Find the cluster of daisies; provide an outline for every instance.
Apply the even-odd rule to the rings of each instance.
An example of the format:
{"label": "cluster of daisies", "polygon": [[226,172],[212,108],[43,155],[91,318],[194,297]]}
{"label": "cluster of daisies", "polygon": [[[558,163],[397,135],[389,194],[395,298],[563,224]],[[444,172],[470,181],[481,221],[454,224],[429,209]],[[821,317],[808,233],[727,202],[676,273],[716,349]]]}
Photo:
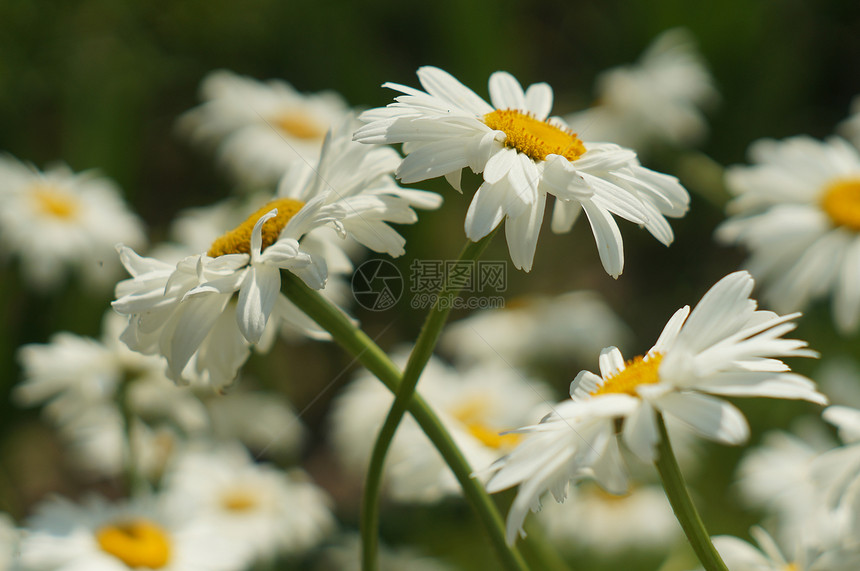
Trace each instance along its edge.
{"label": "cluster of daisies", "polygon": [[[675,239],[668,219],[685,216],[691,197],[677,178],[642,166],[639,155],[660,146],[679,151],[706,137],[706,110],[718,101],[717,89],[686,31],[672,30],[660,36],[635,64],[607,71],[597,81],[598,106],[566,117],[552,116],[554,91],[544,82],[524,87],[506,71],[489,76],[488,100],[436,66],[418,69],[419,88],[388,82],[395,102],[358,113],[336,93],[301,94],[281,80],[264,83],[225,71],[211,73],[201,84],[202,104],[179,118],[179,133],[215,154],[238,191],[225,201],[177,214],[167,242],[148,245],[143,225],[124,203],[117,185],[95,172],[74,173],[62,164],[43,171],[9,156],[0,157],[0,248],[5,259],[40,296],[55,294],[76,278],[91,292],[115,286],[98,340],[66,331],[17,349],[23,379],[12,391],[16,406],[38,407],[57,433],[77,477],[98,489],[73,500],[57,496],[40,500],[20,524],[0,518],[0,568],[39,571],[85,569],[242,570],[311,558],[338,570],[355,566],[359,545],[339,526],[336,502],[299,464],[306,430],[289,401],[241,373],[252,352],[265,353],[280,341],[328,340],[332,337],[281,292],[284,279],[306,286],[349,314],[348,281],[356,262],[369,251],[398,258],[407,242],[394,225],[416,224],[420,212],[440,208],[442,195],[401,185],[442,178],[465,198],[463,237],[477,243],[502,225],[512,265],[525,272],[532,270],[545,215],[554,233],[567,233],[584,212],[604,271],[617,279],[625,267],[619,218],[637,224],[666,246]],[[808,304],[831,295],[837,330],[855,334],[860,319],[860,113],[839,127],[845,138],[760,141],[751,145],[751,165],[726,169],[730,216],[716,231],[717,241],[745,246],[752,254],[745,268],[717,281],[692,308],[686,304],[671,315],[650,350],[627,360],[620,349],[634,336],[597,292],[523,298],[506,309],[482,311],[450,325],[420,379],[419,390],[489,493],[518,488],[507,514],[507,541],[514,545],[548,493],[566,506],[549,503],[537,518],[558,546],[670,551],[682,535],[651,469],[668,434],[687,473],[697,470],[697,437],[732,446],[747,443],[751,431],[745,415],[725,396],[800,400],[823,406],[832,401],[809,379],[791,371],[784,358],[819,356],[804,341],[787,337]],[[842,443],[781,433],[771,436],[740,465],[738,490],[744,501],[770,518],[750,532],[758,547],[729,536],[714,538],[731,569],[856,569],[860,564],[860,410],[831,405],[822,416],[838,428]],[[368,373],[360,373],[333,399],[326,437],[343,473],[360,483],[393,396]],[[395,436],[385,474],[385,494],[394,502],[429,504],[460,493],[457,479],[417,424],[408,415]],[[566,399],[559,403],[545,374],[547,363],[577,368]],[[444,569],[446,564],[392,551],[381,558],[392,568]],[[466,167],[481,178],[477,189],[463,188],[461,174]],[[752,295],[756,279],[762,287],[762,308]],[[408,358],[408,346],[393,356],[401,366]]]}

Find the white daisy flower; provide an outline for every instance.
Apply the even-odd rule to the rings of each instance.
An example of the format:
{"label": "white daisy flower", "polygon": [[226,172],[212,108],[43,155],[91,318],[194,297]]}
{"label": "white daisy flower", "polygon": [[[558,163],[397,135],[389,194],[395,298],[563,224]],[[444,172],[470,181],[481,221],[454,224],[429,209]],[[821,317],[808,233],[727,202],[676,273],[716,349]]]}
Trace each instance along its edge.
{"label": "white daisy flower", "polygon": [[157,473],[163,465],[164,452],[178,436],[177,430],[185,434],[199,433],[209,427],[206,408],[190,390],[177,387],[164,376],[164,360],[158,357],[141,355],[127,348],[118,338],[127,320],[109,310],[103,321],[101,341],[65,332],[54,334],[48,344],[30,344],[18,348],[18,357],[23,373],[23,381],[13,389],[13,399],[25,407],[43,405],[43,411],[70,446],[74,463],[89,472],[111,476],[121,474],[126,460],[125,422],[118,406],[121,392],[135,418],[132,430],[136,462],[145,474]]}
{"label": "white daisy flower", "polygon": [[61,286],[70,269],[78,272],[88,286],[104,288],[114,283],[120,272],[113,249],[116,242],[124,242],[135,247],[142,247],[146,242],[141,222],[124,204],[120,190],[113,182],[90,171],[75,174],[66,165],[56,165],[43,173],[9,155],[0,156],[0,241],[3,251],[0,255],[17,257],[24,277],[29,284],[40,290],[54,290]]}
{"label": "white daisy flower", "polygon": [[402,93],[389,107],[369,110],[359,117],[368,124],[355,132],[355,139],[367,143],[403,143],[405,157],[396,174],[406,184],[443,176],[459,191],[461,170],[466,167],[483,175],[483,182],[473,197],[466,216],[465,228],[468,239],[478,241],[506,219],[506,235],[511,258],[517,268],[530,271],[548,194],[556,196],[552,227],[555,232],[567,232],[584,209],[594,234],[603,267],[616,278],[623,270],[622,238],[612,213],[646,227],[658,240],[668,245],[674,237],[664,216],[683,216],[690,198],[676,178],[643,168],[632,151],[613,144],[583,142],[561,119],[549,116],[553,99],[552,89],[545,83],[533,84],[525,92],[515,78],[506,72],[495,72],[488,81],[492,106],[443,70],[429,66],[418,69],[419,79],[426,92],[398,84],[383,85]]}
{"label": "white daisy flower", "polygon": [[189,506],[191,510],[218,531],[219,535],[236,540],[246,548],[247,559],[243,568],[247,568],[255,562],[270,561],[280,555],[297,555],[315,546],[333,530],[335,523],[329,508],[330,500],[322,490],[309,481],[309,477],[300,468],[284,472],[271,465],[255,463],[244,448],[237,444],[219,446],[217,450],[193,450],[180,454],[175,463],[165,476],[165,495]]}
{"label": "white daisy flower", "polygon": [[111,504],[99,496],[91,495],[80,505],[58,497],[48,500],[39,505],[30,520],[21,542],[20,571],[73,571],[85,569],[95,571],[119,571],[149,569],[164,571],[237,571],[242,569],[243,546],[232,537],[218,534],[216,530],[179,504],[167,505],[162,498],[146,496],[136,500]]}
{"label": "white daisy flower", "polygon": [[750,533],[758,545],[757,548],[742,540],[732,536],[716,536],[711,539],[729,569],[733,571],[852,571],[860,567],[860,551],[856,547],[842,545],[825,548],[819,548],[809,545],[801,538],[793,543],[793,556],[786,557],[786,551],[781,550],[774,539],[761,527],[752,527]]}
{"label": "white daisy flower", "polygon": [[707,133],[708,127],[702,110],[713,105],[720,98],[712,79],[689,31],[681,28],[666,30],[656,38],[636,63],[610,69],[600,74],[596,81],[596,107],[567,116],[566,121],[576,130],[593,140],[610,141],[636,149],[640,153],[646,153],[654,143],[668,143],[676,145],[690,145],[701,141]]}
{"label": "white daisy flower", "polygon": [[0,512],[0,570],[8,571],[17,569],[14,565],[17,560],[17,555],[19,552],[20,532],[16,527],[14,522],[8,514]]}
{"label": "white daisy flower", "polygon": [[295,163],[317,164],[327,130],[341,123],[350,111],[342,96],[332,91],[310,94],[301,94],[283,80],[260,81],[224,70],[210,72],[203,80],[200,89],[201,105],[185,113],[179,120],[179,129],[194,142],[217,148],[219,158],[238,180],[251,185],[276,183],[287,169]]}
{"label": "white daisy flower", "polygon": [[616,347],[606,348],[600,355],[601,376],[582,370],[571,384],[571,399],[556,406],[539,424],[518,430],[528,436],[513,452],[490,468],[495,474],[487,486],[492,493],[520,483],[520,488],[508,517],[508,541],[513,542],[529,508],[538,507],[541,494],[549,488],[558,501],[564,497],[568,482],[592,476],[608,491],[618,493],[626,490],[626,480],[616,440],[616,421],[623,421],[621,436],[628,448],[643,461],[654,461],[659,437],[656,418],[658,413],[682,422],[702,437],[726,444],[740,444],[746,440],[750,429],[741,411],[716,396],[761,397],[801,399],[825,405],[827,399],[815,389],[814,382],[794,373],[776,357],[797,356],[816,357],[803,341],[781,338],[795,327],[790,321],[798,315],[779,316],[771,312],[757,310],[756,302],[749,298],[754,282],[747,272],[736,272],[723,278],[708,291],[693,311],[686,305],[672,316],[654,346],[644,355],[626,362]]}
{"label": "white daisy flower", "polygon": [[824,142],[801,136],[782,141],[764,140],[754,143],[749,150],[754,166],[735,166],[727,170],[726,181],[735,198],[728,208],[734,215],[717,229],[717,238],[724,242],[742,244],[750,250],[751,256],[747,263],[748,270],[765,285],[763,299],[780,312],[801,310],[811,301],[833,294],[833,313],[837,328],[846,333],[856,330],[860,321],[860,151],[837,137]]}
{"label": "white daisy flower", "polygon": [[598,351],[612,342],[621,343],[630,337],[629,329],[607,304],[599,293],[591,291],[577,291],[554,296],[531,296],[507,301],[504,308],[478,311],[463,319],[450,323],[441,336],[439,347],[454,357],[460,363],[471,364],[492,361],[499,361],[517,366],[523,366],[530,363],[573,358],[590,363]]}
{"label": "white daisy flower", "polygon": [[[419,392],[438,415],[471,466],[477,469],[486,466],[514,447],[520,436],[499,434],[513,428],[536,413],[545,413],[548,409],[543,405],[548,391],[542,383],[525,377],[515,370],[499,364],[477,367],[461,373],[433,357],[422,374]],[[386,464],[385,485],[389,495],[399,502],[437,502],[442,496],[460,494],[460,487],[454,475],[411,416],[406,416],[398,429],[391,446]],[[356,475],[365,473],[375,439],[368,436],[377,435],[394,398],[375,378],[365,375],[356,380],[337,397],[331,415],[333,446],[344,466]]]}
{"label": "white daisy flower", "polygon": [[848,511],[850,524],[856,532],[860,532],[860,409],[844,406],[830,406],[822,413],[823,419],[837,427],[839,435],[844,444],[820,455],[813,461],[812,472],[821,493],[821,504],[834,511]]}
{"label": "white daisy flower", "polygon": [[538,520],[553,543],[562,549],[586,548],[598,553],[616,554],[628,550],[641,550],[667,552],[683,535],[662,488],[654,485],[635,487],[623,496],[608,494],[595,485],[575,488],[564,504],[551,502],[539,512]]}
{"label": "white daisy flower", "polygon": [[251,345],[263,342],[268,323],[276,323],[269,331],[288,323],[311,336],[326,338],[325,333],[280,293],[280,270],[290,271],[316,290],[325,287],[329,259],[336,266],[347,257],[331,243],[304,239],[315,230],[331,225],[341,236],[350,236],[375,251],[397,256],[403,254],[405,240],[388,223],[414,223],[418,217],[412,208],[438,208],[442,198],[433,193],[399,188],[390,175],[399,160],[396,152],[388,148],[363,146],[350,141],[351,123],[347,122],[328,138],[316,169],[300,167],[286,174],[279,189],[279,196],[215,241],[206,253],[187,257],[174,266],[155,259],[141,257],[128,247],[120,248],[121,259],[133,278],[118,283],[114,308],[131,319],[122,339],[134,350],[147,354],[162,354],[167,360],[167,375],[177,383],[194,380],[220,389],[232,383],[248,356]]}

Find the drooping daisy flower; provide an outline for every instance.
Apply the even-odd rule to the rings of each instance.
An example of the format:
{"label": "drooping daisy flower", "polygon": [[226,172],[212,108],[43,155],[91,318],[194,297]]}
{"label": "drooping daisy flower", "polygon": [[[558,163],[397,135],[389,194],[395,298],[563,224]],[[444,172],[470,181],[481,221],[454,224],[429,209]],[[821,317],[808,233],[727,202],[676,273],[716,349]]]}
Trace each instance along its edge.
{"label": "drooping daisy flower", "polygon": [[527,436],[513,452],[490,468],[495,474],[487,486],[492,493],[520,483],[520,488],[508,517],[508,540],[513,542],[529,508],[536,508],[543,491],[550,490],[558,501],[564,498],[568,481],[591,477],[615,494],[626,490],[626,480],[616,440],[616,421],[622,421],[621,436],[630,451],[644,461],[654,461],[659,436],[656,417],[658,413],[682,422],[702,437],[726,444],[740,444],[746,440],[750,429],[740,410],[716,396],[764,397],[802,399],[825,405],[827,399],[816,390],[813,382],[792,372],[777,356],[816,356],[803,341],[781,338],[795,327],[791,322],[798,314],[783,316],[756,309],[756,302],[749,298],[754,282],[747,272],[736,272],[725,277],[709,290],[691,313],[688,305],[673,314],[654,346],[644,355],[625,362],[617,348],[609,347],[600,354],[600,376],[582,370],[571,384],[571,399],[559,404],[539,424],[518,430]]}
{"label": "drooping daisy flower", "polygon": [[592,140],[609,141],[631,147],[644,154],[655,143],[670,143],[676,145],[690,145],[699,142],[707,132],[707,124],[702,109],[710,106],[718,100],[718,92],[689,32],[681,27],[663,32],[657,37],[635,64],[612,68],[599,75],[596,81],[596,107],[567,116],[566,121],[576,130]]}
{"label": "drooping daisy flower", "polygon": [[350,110],[341,96],[331,91],[314,94],[301,94],[285,81],[279,80],[260,81],[224,70],[212,71],[203,79],[200,90],[202,105],[183,114],[179,122],[179,129],[195,142],[216,147],[219,158],[240,181],[250,184],[275,184],[290,166],[296,163],[316,164],[327,132],[332,126],[340,124]]}
{"label": "drooping daisy flower", "polygon": [[552,89],[545,83],[533,84],[525,92],[515,78],[506,72],[495,72],[488,81],[492,106],[443,70],[429,66],[418,69],[419,79],[426,92],[398,84],[383,85],[402,93],[392,105],[364,112],[359,118],[367,123],[355,133],[355,139],[367,143],[402,143],[405,157],[396,174],[405,184],[443,176],[459,191],[461,170],[466,167],[483,175],[483,182],[473,197],[466,216],[465,229],[469,240],[480,241],[505,219],[507,240],[511,258],[517,268],[530,271],[548,194],[556,196],[552,227],[555,232],[567,232],[584,209],[594,234],[601,260],[608,273],[616,278],[623,271],[623,245],[613,214],[645,226],[659,240],[668,245],[674,237],[664,216],[683,216],[690,197],[676,179],[641,167],[634,152],[613,144],[583,142],[561,119],[549,116],[553,100]]}
{"label": "drooping daisy flower", "polygon": [[20,571],[72,571],[84,569],[103,571],[121,571],[149,569],[164,571],[237,571],[242,569],[244,547],[232,537],[220,533],[204,520],[178,503],[168,504],[161,497],[145,496],[139,499],[111,504],[101,497],[92,495],[79,505],[62,498],[54,498],[41,503],[30,519],[20,545]]}
{"label": "drooping daisy flower", "polygon": [[92,172],[74,173],[65,165],[56,165],[43,173],[8,155],[0,156],[0,241],[3,251],[0,256],[17,256],[26,281],[36,289],[49,290],[59,288],[71,269],[78,273],[88,286],[104,288],[114,283],[120,272],[113,249],[116,242],[124,242],[134,247],[142,247],[146,242],[141,222],[128,209],[122,199],[120,189],[111,181]]}
{"label": "drooping daisy flower", "polygon": [[460,363],[471,364],[478,362],[499,361],[517,366],[548,359],[568,359],[572,357],[589,363],[600,349],[613,342],[621,344],[630,336],[628,329],[597,292],[587,291],[575,291],[556,296],[533,296],[507,301],[504,308],[480,311],[448,325],[440,340],[440,348],[449,353]]}
{"label": "drooping daisy flower", "polygon": [[736,198],[728,207],[733,216],[718,228],[716,237],[726,243],[742,244],[750,250],[751,256],[747,263],[748,270],[765,285],[763,299],[780,312],[802,310],[809,302],[832,294],[834,320],[841,332],[855,331],[860,323],[860,151],[838,138],[822,142],[803,136],[780,141],[764,140],[754,143],[749,150],[754,166],[734,166],[727,171],[726,182]]}
{"label": "drooping daisy flower", "polygon": [[271,465],[255,463],[243,447],[234,445],[219,445],[217,450],[191,450],[181,454],[165,477],[165,496],[189,506],[191,510],[206,521],[221,535],[237,541],[246,548],[247,559],[243,568],[249,568],[254,562],[269,561],[280,555],[301,553],[315,546],[333,530],[334,520],[329,508],[329,499],[322,490],[309,481],[309,477],[300,468],[285,472]]}
{"label": "drooping daisy flower", "polygon": [[323,226],[331,226],[342,236],[350,236],[375,251],[397,256],[403,254],[405,240],[388,223],[414,223],[418,218],[412,207],[435,208],[442,202],[437,194],[399,188],[390,175],[399,159],[392,149],[364,146],[349,141],[352,125],[348,121],[328,138],[317,168],[301,167],[284,175],[278,196],[231,231],[216,239],[206,253],[189,256],[174,265],[136,255],[130,248],[122,247],[119,255],[133,278],[119,283],[114,309],[131,317],[122,339],[134,350],[147,354],[161,354],[167,359],[168,375],[174,382],[196,380],[219,389],[232,383],[249,354],[250,345],[265,342],[264,333],[288,323],[314,337],[326,336],[280,292],[280,270],[291,271],[312,288],[321,289],[326,284],[328,262],[341,263],[346,256],[330,242],[322,244],[306,237]]}
{"label": "drooping daisy flower", "polygon": [[596,553],[615,554],[629,550],[666,552],[683,535],[662,488],[652,485],[632,488],[627,495],[610,495],[594,484],[571,489],[571,495],[564,504],[551,502],[540,511],[538,520],[552,542],[561,549],[589,549]]}
{"label": "drooping daisy flower", "polygon": [[[519,439],[517,435],[500,435],[533,415],[547,412],[544,402],[548,391],[542,383],[525,377],[517,371],[498,363],[459,372],[433,357],[422,374],[419,391],[438,415],[473,468],[484,467],[512,449]],[[399,501],[434,502],[444,496],[460,493],[460,487],[454,475],[411,416],[407,416],[403,420],[392,443],[386,464],[385,485],[390,496]],[[378,433],[394,397],[374,377],[361,376],[337,397],[331,416],[333,446],[344,466],[356,474],[364,474],[369,461],[375,438],[369,437]]]}
{"label": "drooping daisy flower", "polygon": [[756,526],[749,531],[759,548],[733,536],[717,536],[712,539],[715,547],[731,571],[852,571],[860,567],[860,550],[857,545],[836,545],[824,548],[807,544],[802,537],[795,538],[791,555],[779,548],[776,541],[763,529]]}

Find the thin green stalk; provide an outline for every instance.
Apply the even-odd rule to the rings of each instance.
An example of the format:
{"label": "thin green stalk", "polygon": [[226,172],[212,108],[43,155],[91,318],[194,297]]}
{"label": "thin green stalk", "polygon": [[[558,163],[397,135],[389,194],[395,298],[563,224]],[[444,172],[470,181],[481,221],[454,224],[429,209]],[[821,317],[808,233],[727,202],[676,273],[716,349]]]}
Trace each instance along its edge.
{"label": "thin green stalk", "polygon": [[[516,548],[506,545],[504,523],[494,503],[482,485],[471,477],[472,469],[439,419],[419,394],[415,395],[409,404],[408,410],[442,456],[462,487],[464,495],[473,508],[488,534],[492,545],[505,568],[512,570],[526,570],[527,566]],[[282,290],[289,299],[320,326],[329,332],[340,345],[355,357],[391,391],[395,392],[401,381],[401,373],[384,352],[340,310],[315,291],[309,288],[296,276],[285,273],[282,278]]]}
{"label": "thin green stalk", "polygon": [[[397,429],[415,392],[416,385],[427,363],[432,355],[453,304],[453,300],[459,293],[461,288],[445,282],[438,293],[433,305],[429,311],[403,373],[402,381],[395,394],[395,398],[379,433],[372,452],[365,483],[361,509],[362,567],[363,571],[373,571],[377,566],[379,510],[379,499],[385,459]],[[477,242],[468,241],[457,261],[476,261],[486,248],[496,231]]]}
{"label": "thin green stalk", "polygon": [[657,423],[660,434],[660,439],[658,443],[658,457],[655,463],[661,478],[663,486],[675,514],[696,554],[706,571],[728,571],[727,567],[714,547],[690,496],[676,459],[674,455],[662,415],[657,414]]}
{"label": "thin green stalk", "polygon": [[136,445],[134,441],[134,427],[135,415],[131,407],[129,392],[133,381],[127,374],[119,386],[117,396],[118,404],[123,422],[123,427],[125,444],[124,457],[124,471],[127,493],[131,496],[139,495],[147,490],[148,484],[138,468],[137,462],[138,458]]}

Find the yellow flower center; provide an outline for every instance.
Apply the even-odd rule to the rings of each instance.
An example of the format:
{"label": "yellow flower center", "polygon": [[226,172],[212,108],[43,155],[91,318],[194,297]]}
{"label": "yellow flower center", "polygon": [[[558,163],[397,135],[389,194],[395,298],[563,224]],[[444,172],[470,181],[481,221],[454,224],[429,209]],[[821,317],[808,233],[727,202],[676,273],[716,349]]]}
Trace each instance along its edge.
{"label": "yellow flower center", "polygon": [[48,185],[38,184],[32,190],[31,194],[35,202],[38,211],[48,216],[60,219],[71,219],[75,217],[79,210],[79,200],[72,194],[64,189]]}
{"label": "yellow flower center", "polygon": [[797,563],[789,563],[784,567],[784,571],[799,571],[799,568]]}
{"label": "yellow flower center", "polygon": [[659,353],[643,356],[638,356],[631,360],[626,362],[624,368],[613,375],[607,377],[602,385],[589,394],[593,396],[608,394],[626,394],[637,397],[637,387],[644,384],[655,384],[659,382],[658,369],[663,356]]}
{"label": "yellow flower center", "polygon": [[265,214],[274,208],[278,209],[277,215],[263,224],[262,229],[262,251],[277,240],[282,230],[293,216],[304,206],[303,202],[286,198],[282,198],[270,202],[256,211],[238,226],[215,240],[206,254],[212,258],[228,254],[250,253],[250,240],[253,229],[259,219]]}
{"label": "yellow flower center", "polygon": [[237,512],[242,512],[249,511],[257,507],[259,503],[259,499],[257,495],[245,490],[237,490],[229,490],[221,496],[221,506],[228,511]]}
{"label": "yellow flower center", "polygon": [[104,526],[97,530],[96,535],[97,543],[103,551],[117,558],[130,568],[135,569],[139,568],[160,569],[166,566],[170,560],[171,547],[169,538],[166,531],[153,522],[143,519],[139,519]]}
{"label": "yellow flower center", "polygon": [[545,160],[548,155],[554,154],[562,156],[570,161],[574,161],[581,157],[586,151],[584,145],[574,132],[537,119],[527,113],[509,109],[507,110],[496,110],[483,116],[483,122],[492,129],[501,131],[506,134],[505,146],[516,150],[528,156],[535,161]]}
{"label": "yellow flower center", "polygon": [[835,181],[826,188],[821,199],[821,207],[830,218],[836,226],[843,226],[860,233],[860,178]]}
{"label": "yellow flower center", "polygon": [[498,434],[501,430],[489,426],[484,418],[486,411],[486,405],[482,402],[474,399],[464,403],[455,409],[453,416],[462,423],[471,435],[487,447],[494,449],[510,449],[517,445],[521,439],[520,434]]}
{"label": "yellow flower center", "polygon": [[310,119],[304,114],[296,112],[287,112],[275,117],[272,121],[280,130],[294,138],[308,140],[321,139],[325,136],[326,130],[316,122]]}

